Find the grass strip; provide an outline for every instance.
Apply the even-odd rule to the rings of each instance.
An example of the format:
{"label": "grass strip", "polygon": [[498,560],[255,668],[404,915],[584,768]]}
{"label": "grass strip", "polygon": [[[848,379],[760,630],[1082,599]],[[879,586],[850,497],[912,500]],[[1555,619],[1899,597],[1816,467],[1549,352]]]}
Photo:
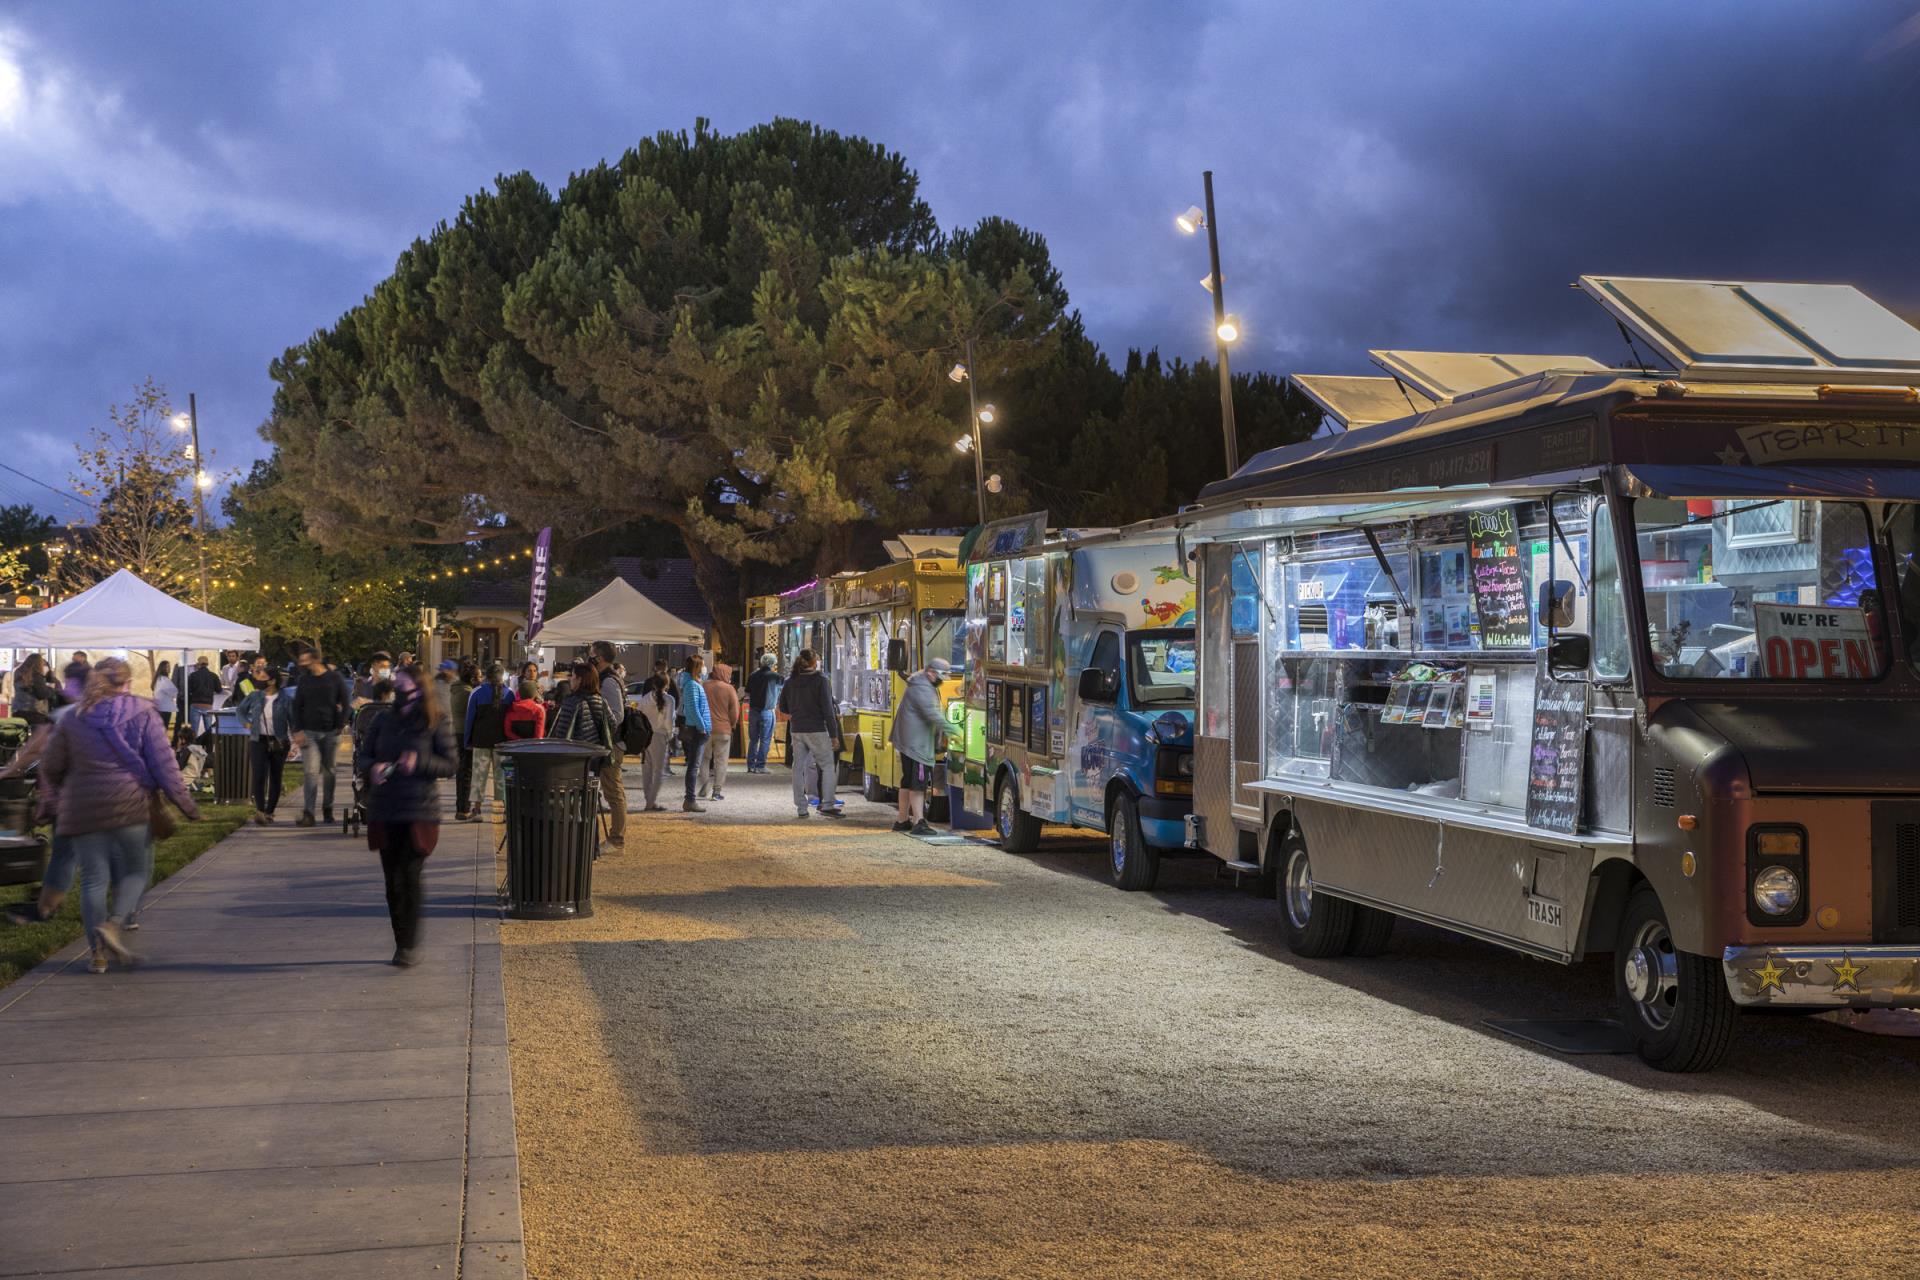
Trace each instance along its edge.
{"label": "grass strip", "polygon": [[[0,922],[0,988],[8,985],[82,933],[77,876],[74,888],[51,921],[18,927]],[[253,810],[251,803],[220,805],[204,802],[200,806],[203,817],[201,822],[180,821],[176,834],[158,843],[155,852],[154,885],[174,874],[250,820]],[[39,891],[39,884],[0,887],[0,906],[36,897]],[[287,768],[282,795],[293,796],[296,810],[302,775],[297,765]]]}

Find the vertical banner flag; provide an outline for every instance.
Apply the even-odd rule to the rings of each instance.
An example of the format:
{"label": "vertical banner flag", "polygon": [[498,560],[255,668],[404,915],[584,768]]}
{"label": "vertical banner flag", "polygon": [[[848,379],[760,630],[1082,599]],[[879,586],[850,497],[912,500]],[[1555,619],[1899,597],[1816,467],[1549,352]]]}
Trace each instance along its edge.
{"label": "vertical banner flag", "polygon": [[530,598],[525,640],[528,645],[532,645],[544,623],[544,616],[547,597],[547,583],[550,557],[551,527],[544,527],[539,534],[533,551]]}

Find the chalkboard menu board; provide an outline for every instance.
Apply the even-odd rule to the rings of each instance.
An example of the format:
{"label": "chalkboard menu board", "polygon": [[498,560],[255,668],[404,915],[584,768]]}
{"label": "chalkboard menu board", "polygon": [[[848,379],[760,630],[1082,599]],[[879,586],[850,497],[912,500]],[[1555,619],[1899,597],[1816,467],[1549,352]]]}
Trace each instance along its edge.
{"label": "chalkboard menu board", "polygon": [[1576,833],[1581,812],[1586,742],[1586,683],[1554,679],[1547,673],[1544,656],[1536,669],[1526,800],[1526,822],[1531,826],[1569,835]]}
{"label": "chalkboard menu board", "polygon": [[1471,592],[1483,650],[1507,650],[1531,648],[1533,635],[1528,582],[1529,573],[1519,532],[1519,508],[1507,506],[1469,512],[1469,563]]}

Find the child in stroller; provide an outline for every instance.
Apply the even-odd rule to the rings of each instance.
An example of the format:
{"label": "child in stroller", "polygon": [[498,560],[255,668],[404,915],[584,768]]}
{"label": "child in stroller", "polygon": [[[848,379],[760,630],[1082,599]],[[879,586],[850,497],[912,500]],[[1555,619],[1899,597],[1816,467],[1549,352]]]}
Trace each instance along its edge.
{"label": "child in stroller", "polygon": [[363,734],[370,729],[376,718],[391,709],[393,692],[391,681],[382,680],[372,687],[373,701],[349,710],[348,728],[356,748],[351,755],[354,762],[351,773],[352,797],[342,817],[343,833],[350,837],[358,836],[365,828],[367,816],[365,803],[369,787],[369,780],[359,764],[360,756],[358,745]]}

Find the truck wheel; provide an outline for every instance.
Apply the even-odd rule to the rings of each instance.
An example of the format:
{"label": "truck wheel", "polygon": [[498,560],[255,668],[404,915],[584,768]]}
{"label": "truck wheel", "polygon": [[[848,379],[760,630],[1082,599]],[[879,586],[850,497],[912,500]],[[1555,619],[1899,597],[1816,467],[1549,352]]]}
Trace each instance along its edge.
{"label": "truck wheel", "polygon": [[1728,992],[1718,961],[1676,950],[1659,898],[1650,885],[1643,884],[1631,894],[1625,908],[1614,954],[1616,998],[1622,1023],[1642,1059],[1659,1070],[1696,1073],[1716,1067],[1728,1053],[1738,1010]]}
{"label": "truck wheel", "polygon": [[886,790],[879,782],[878,778],[873,773],[862,773],[862,795],[864,799],[877,803],[885,803],[887,799]]}
{"label": "truck wheel", "polygon": [[1010,775],[1003,774],[996,788],[995,807],[995,820],[1001,848],[1008,853],[1024,854],[1032,852],[1037,848],[1041,825],[1038,819],[1020,810],[1017,801],[1017,785]]}
{"label": "truck wheel", "polygon": [[1155,884],[1160,866],[1159,852],[1144,841],[1139,821],[1137,803],[1133,796],[1123,792],[1114,799],[1107,816],[1110,846],[1110,868],[1113,881],[1122,891],[1150,890]]}
{"label": "truck wheel", "polygon": [[[857,779],[870,779],[871,775],[863,775],[864,764],[862,748],[856,745],[852,760],[836,757],[836,786],[849,786]],[[868,800],[873,796],[866,796]]]}
{"label": "truck wheel", "polygon": [[1357,957],[1376,957],[1388,950],[1396,919],[1394,913],[1354,903],[1354,927],[1346,949],[1346,954]]}
{"label": "truck wheel", "polygon": [[1339,955],[1345,950],[1354,928],[1353,903],[1315,891],[1310,861],[1305,842],[1296,832],[1285,837],[1280,853],[1280,873],[1278,891],[1282,931],[1289,948],[1296,954],[1310,958],[1326,958]]}

